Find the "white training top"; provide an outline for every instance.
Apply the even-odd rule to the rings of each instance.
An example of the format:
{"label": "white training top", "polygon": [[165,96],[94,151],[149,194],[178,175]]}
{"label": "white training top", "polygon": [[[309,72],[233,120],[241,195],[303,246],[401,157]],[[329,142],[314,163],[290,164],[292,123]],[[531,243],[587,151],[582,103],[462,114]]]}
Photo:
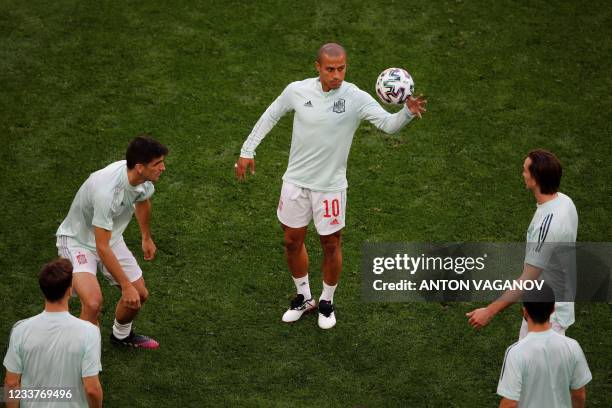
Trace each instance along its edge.
{"label": "white training top", "polygon": [[[67,312],[48,312],[44,311],[36,316],[17,322],[12,329],[8,350],[3,364],[8,371],[21,375],[21,388],[57,387],[72,388],[72,403],[64,405],[57,403],[31,403],[35,407],[59,406],[88,407],[83,387],[82,378],[98,375],[101,370],[101,344],[99,328],[91,323],[80,319]],[[30,406],[27,402],[22,402],[21,407]]]}
{"label": "white training top", "polygon": [[254,158],[256,147],[286,112],[295,111],[288,167],[282,180],[316,191],[337,191],[347,188],[346,171],[348,156],[354,134],[361,120],[367,120],[386,133],[396,133],[414,117],[405,104],[399,112],[392,114],[383,109],[370,94],[359,89],[356,85],[344,81],[338,89],[323,92],[319,78],[311,78],[289,84],[280,95],[268,108],[257,122],[241,149],[241,157]]}
{"label": "white training top", "polygon": [[519,402],[518,406],[522,408],[572,408],[570,391],[581,388],[591,381],[592,376],[583,352],[577,341],[557,333],[551,329],[543,332],[529,332],[526,337],[508,348],[506,352],[497,389],[497,393],[502,397]]}
{"label": "white training top", "polygon": [[[525,263],[539,268],[543,270],[541,277],[549,283],[555,292],[555,297],[564,300],[573,299],[572,295],[566,292],[575,286],[575,278],[576,268],[574,251],[554,251],[563,248],[568,249],[568,245],[557,245],[553,243],[570,244],[576,242],[578,223],[578,215],[574,204],[568,196],[558,191],[556,198],[538,206],[527,232]],[[555,311],[551,317],[551,322],[556,322],[565,328],[569,327],[575,320],[573,302],[561,301],[555,303]]]}
{"label": "white training top", "polygon": [[98,227],[112,232],[110,243],[111,246],[122,239],[122,235],[130,221],[134,212],[134,202],[148,200],[154,193],[154,184],[149,181],[133,187],[128,181],[126,160],[121,160],[113,163],[102,169],[92,173],[79,189],[72,203],[68,214],[56,232],[56,236],[66,236],[72,238],[74,245],[83,247],[92,251],[96,250],[94,227]]}

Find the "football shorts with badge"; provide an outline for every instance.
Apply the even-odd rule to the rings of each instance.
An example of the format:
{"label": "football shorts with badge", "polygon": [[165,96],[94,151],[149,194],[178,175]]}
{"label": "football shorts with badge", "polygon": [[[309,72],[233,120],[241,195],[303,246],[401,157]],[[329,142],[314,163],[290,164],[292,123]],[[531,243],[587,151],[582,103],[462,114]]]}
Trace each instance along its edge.
{"label": "football shorts with badge", "polygon": [[301,187],[289,182],[283,182],[277,213],[278,218],[281,223],[291,228],[300,228],[308,225],[312,219],[319,235],[330,235],[344,228],[345,224],[346,196],[346,190],[331,192],[314,191],[306,188]]}

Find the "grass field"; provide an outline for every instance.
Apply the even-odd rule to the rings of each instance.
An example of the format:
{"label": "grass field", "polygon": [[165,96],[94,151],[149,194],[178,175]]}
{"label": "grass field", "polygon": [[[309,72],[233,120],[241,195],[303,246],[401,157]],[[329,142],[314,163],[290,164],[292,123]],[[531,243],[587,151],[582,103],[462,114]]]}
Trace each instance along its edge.
{"label": "grass field", "polygon": [[[181,1],[176,2],[0,1],[0,185],[0,351],[4,356],[12,323],[42,310],[36,277],[41,265],[56,256],[54,234],[87,174],[122,158],[129,138],[148,131],[170,147],[166,171],[155,188],[153,230],[159,253],[154,261],[141,263],[152,295],[135,328],[160,340],[161,348],[153,353],[112,348],[108,340],[118,293],[104,283],[102,380],[107,407],[189,406],[298,407],[491,407],[499,402],[495,392],[505,348],[516,340],[520,319],[517,305],[498,317],[482,332],[472,331],[463,315],[477,305],[460,303],[364,303],[361,298],[361,247],[364,242],[522,241],[535,208],[533,196],[525,190],[520,172],[526,152],[540,146],[556,152],[564,165],[563,191],[573,198],[580,216],[579,241],[610,241],[612,124],[612,13],[608,2],[428,1],[397,2]],[[232,174],[241,145],[259,116],[289,82],[316,75],[313,62],[316,49],[328,40],[343,43],[350,57],[347,80],[372,93],[377,73],[390,66],[406,67],[430,102],[427,115],[394,136],[383,135],[367,122],[358,129],[349,161],[348,215],[344,241],[345,268],[336,296],[338,324],[332,331],[321,332],[314,316],[289,326],[279,320],[295,290],[284,262],[282,239],[275,211],[289,150],[291,114],[282,120],[258,148],[256,176],[239,185]],[[582,344],[594,378],[587,388],[589,406],[609,407],[612,400],[612,308],[610,304],[576,304],[576,323],[567,333]],[[311,256],[311,287],[320,294],[320,251],[314,229],[307,242]],[[125,235],[140,260],[139,235],[135,222]]]}

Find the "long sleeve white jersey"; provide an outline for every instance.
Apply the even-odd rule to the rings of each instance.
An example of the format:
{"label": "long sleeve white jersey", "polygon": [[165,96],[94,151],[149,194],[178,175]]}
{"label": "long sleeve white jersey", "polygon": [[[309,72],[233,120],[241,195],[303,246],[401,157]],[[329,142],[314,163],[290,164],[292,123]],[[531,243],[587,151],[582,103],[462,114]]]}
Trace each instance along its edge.
{"label": "long sleeve white jersey", "polygon": [[411,121],[414,116],[405,105],[398,113],[392,114],[383,109],[371,95],[348,82],[343,82],[340,88],[326,92],[322,90],[319,78],[311,78],[289,84],[280,95],[268,108],[257,122],[241,149],[241,157],[253,158],[257,147],[266,135],[287,112],[294,111],[292,139],[288,165],[282,180],[316,191],[336,191],[345,189],[348,185],[346,178],[347,161],[354,134],[361,120],[367,120],[386,133],[395,133]]}

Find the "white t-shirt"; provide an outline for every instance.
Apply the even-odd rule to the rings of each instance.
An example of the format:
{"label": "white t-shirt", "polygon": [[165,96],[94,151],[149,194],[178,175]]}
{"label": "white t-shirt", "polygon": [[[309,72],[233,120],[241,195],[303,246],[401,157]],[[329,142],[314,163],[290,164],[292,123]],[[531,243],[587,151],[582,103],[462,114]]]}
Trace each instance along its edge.
{"label": "white t-shirt", "polygon": [[[81,407],[88,407],[83,387],[82,378],[98,375],[101,370],[101,344],[99,327],[73,316],[68,312],[44,312],[16,323],[11,333],[9,345],[4,362],[5,368],[9,371],[21,375],[21,388],[59,387],[73,389],[73,403],[62,406]],[[47,404],[36,402],[31,405],[35,407],[58,406],[51,403]],[[31,406],[25,402],[20,406]]]}
{"label": "white t-shirt", "polygon": [[538,206],[527,232],[525,263],[539,268],[543,270],[541,277],[548,282],[555,292],[555,297],[564,301],[555,302],[555,311],[551,317],[551,322],[556,322],[566,328],[575,322],[574,309],[574,303],[566,301],[572,299],[575,292],[575,277],[576,269],[573,245],[576,241],[578,224],[578,215],[574,204],[568,196],[559,192],[555,198]]}
{"label": "white t-shirt", "polygon": [[386,133],[396,133],[414,117],[405,105],[399,112],[392,114],[383,109],[370,94],[361,90],[354,84],[343,82],[340,88],[323,92],[319,78],[311,78],[289,84],[281,94],[268,108],[258,121],[241,149],[241,157],[253,158],[258,145],[283,115],[291,111],[295,112],[293,124],[292,140],[287,170],[282,179],[301,187],[317,191],[338,191],[347,188],[346,171],[348,157],[354,134],[362,120],[367,120]]}
{"label": "white t-shirt", "polygon": [[95,226],[112,232],[110,243],[111,246],[121,240],[123,233],[130,221],[134,212],[134,204],[139,201],[144,201],[150,198],[154,192],[154,184],[149,181],[133,187],[128,181],[126,160],[121,160],[113,163],[102,169],[92,173],[79,189],[72,203],[68,214],[56,232],[56,236],[66,236],[72,238],[72,246],[80,246],[92,251],[96,250],[94,231]]}
{"label": "white t-shirt", "polygon": [[570,391],[581,388],[591,381],[592,376],[580,345],[575,340],[559,334],[551,330],[542,332],[529,332],[526,337],[508,348],[506,352],[497,391],[500,396],[512,400],[519,401],[519,408],[572,408]]}

